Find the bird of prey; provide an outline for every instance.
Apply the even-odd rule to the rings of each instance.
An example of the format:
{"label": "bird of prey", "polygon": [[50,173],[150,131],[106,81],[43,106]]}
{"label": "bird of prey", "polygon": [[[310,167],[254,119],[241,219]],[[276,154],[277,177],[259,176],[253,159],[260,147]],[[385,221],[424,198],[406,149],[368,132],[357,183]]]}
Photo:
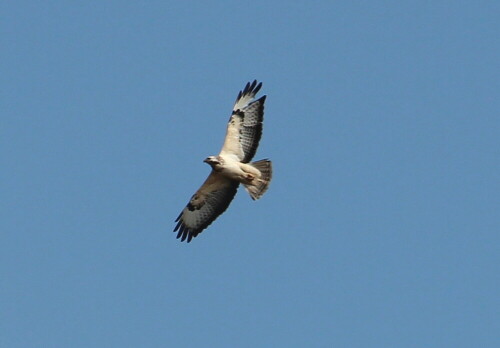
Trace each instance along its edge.
{"label": "bird of prey", "polygon": [[181,241],[189,242],[206,228],[220,215],[226,210],[236,193],[241,182],[253,200],[259,199],[268,188],[272,175],[272,164],[270,160],[266,159],[250,163],[255,154],[261,138],[264,109],[265,95],[256,100],[253,99],[263,85],[255,80],[251,83],[247,83],[243,90],[239,92],[228,123],[225,140],[220,153],[216,156],[209,156],[203,161],[211,166],[212,170],[208,177],[176,219],[177,224],[174,229]]}

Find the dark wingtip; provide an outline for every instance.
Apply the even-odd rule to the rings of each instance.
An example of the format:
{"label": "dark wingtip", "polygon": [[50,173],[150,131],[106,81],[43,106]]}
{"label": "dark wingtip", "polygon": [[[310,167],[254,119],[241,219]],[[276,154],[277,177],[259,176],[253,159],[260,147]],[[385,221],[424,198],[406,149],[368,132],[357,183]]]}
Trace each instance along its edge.
{"label": "dark wingtip", "polygon": [[181,228],[178,232],[176,237],[177,239],[181,237],[183,233],[183,231]]}
{"label": "dark wingtip", "polygon": [[244,89],[243,90],[243,95],[246,95],[248,92],[250,88],[250,82],[247,82],[247,83]]}
{"label": "dark wingtip", "polygon": [[258,83],[256,79],[251,82],[247,82],[247,83],[244,88],[244,89],[239,92],[237,98],[236,97],[236,102],[242,98],[243,96],[250,95],[256,95],[258,92],[262,87],[262,82]]}
{"label": "dark wingtip", "polygon": [[256,85],[257,85],[257,80],[254,80],[250,86],[250,91],[253,91],[254,90]]}
{"label": "dark wingtip", "polygon": [[176,218],[175,222],[178,222],[181,218],[183,214],[183,211],[181,211],[181,212],[177,218]]}
{"label": "dark wingtip", "polygon": [[191,242],[192,239],[197,236],[198,233],[188,228],[181,220],[177,224],[173,232],[177,232],[177,234],[176,238],[181,240],[179,241],[183,242],[186,241],[187,243]]}
{"label": "dark wingtip", "polygon": [[254,88],[253,93],[256,94],[258,93],[262,86],[262,82],[261,82]]}

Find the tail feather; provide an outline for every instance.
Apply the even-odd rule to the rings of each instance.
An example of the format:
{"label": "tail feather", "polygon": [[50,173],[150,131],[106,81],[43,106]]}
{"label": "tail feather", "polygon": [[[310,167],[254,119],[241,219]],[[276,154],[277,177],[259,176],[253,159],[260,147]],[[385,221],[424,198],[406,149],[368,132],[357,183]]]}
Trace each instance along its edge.
{"label": "tail feather", "polygon": [[265,159],[250,163],[252,166],[259,170],[261,174],[260,178],[256,178],[249,184],[244,184],[245,189],[250,195],[253,200],[259,199],[265,192],[268,188],[272,177],[272,163],[269,159]]}

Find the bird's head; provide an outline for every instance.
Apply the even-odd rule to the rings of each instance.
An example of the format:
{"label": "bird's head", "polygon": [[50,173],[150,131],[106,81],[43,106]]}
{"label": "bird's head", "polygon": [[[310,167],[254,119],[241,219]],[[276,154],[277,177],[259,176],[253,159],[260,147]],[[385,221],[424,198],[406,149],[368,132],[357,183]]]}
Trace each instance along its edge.
{"label": "bird's head", "polygon": [[213,167],[213,166],[221,164],[217,156],[209,156],[203,161],[206,163]]}

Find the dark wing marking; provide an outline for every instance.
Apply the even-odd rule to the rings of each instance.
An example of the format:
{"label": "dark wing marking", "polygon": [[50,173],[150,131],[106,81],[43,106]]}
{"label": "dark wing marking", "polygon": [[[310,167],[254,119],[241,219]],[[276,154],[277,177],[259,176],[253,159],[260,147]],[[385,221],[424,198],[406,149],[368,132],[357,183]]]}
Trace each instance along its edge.
{"label": "dark wing marking", "polygon": [[190,201],[180,214],[176,220],[177,224],[173,231],[178,233],[176,238],[181,238],[181,241],[187,240],[189,242],[207,227],[219,216],[225,211],[236,194],[239,183],[229,179],[213,171],[198,191],[193,195]]}

